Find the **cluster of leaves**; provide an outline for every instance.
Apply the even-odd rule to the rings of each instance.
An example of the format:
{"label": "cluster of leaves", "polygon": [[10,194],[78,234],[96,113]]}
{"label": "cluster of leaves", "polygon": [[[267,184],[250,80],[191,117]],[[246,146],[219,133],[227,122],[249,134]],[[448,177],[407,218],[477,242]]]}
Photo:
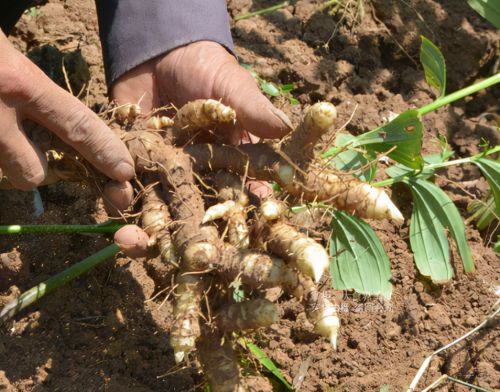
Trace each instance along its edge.
{"label": "cluster of leaves", "polygon": [[[400,182],[409,187],[413,200],[413,207],[410,226],[410,244],[418,270],[421,274],[429,277],[436,283],[448,282],[453,276],[447,232],[455,242],[466,272],[474,272],[474,264],[465,233],[465,225],[457,208],[445,192],[432,182],[436,169],[454,164],[471,163],[477,165],[491,187],[493,215],[500,216],[500,162],[485,157],[500,150],[498,146],[475,156],[454,161],[448,161],[453,154],[444,142],[441,154],[422,156],[421,152],[423,133],[422,115],[451,102],[450,95],[446,95],[446,69],[444,57],[436,46],[423,36],[420,57],[428,84],[437,89],[439,96],[433,103],[422,108],[407,110],[385,125],[356,137],[342,133],[336,138],[335,145],[324,153],[323,157],[330,157],[331,164],[341,170],[352,172],[364,181],[373,181],[377,168],[377,155],[384,154],[397,163],[384,171],[389,178],[373,185],[388,185]],[[330,270],[334,288],[342,290],[353,289],[361,294],[380,295],[390,299],[392,289],[389,259],[379,239],[371,227],[362,220],[344,212],[332,210],[330,250],[332,261]]]}
{"label": "cluster of leaves", "polygon": [[240,65],[248,71],[255,79],[259,85],[260,89],[266,94],[273,97],[283,96],[287,98],[292,105],[296,105],[300,102],[290,93],[297,87],[293,84],[277,85],[262,78],[251,66],[247,64],[241,63]]}

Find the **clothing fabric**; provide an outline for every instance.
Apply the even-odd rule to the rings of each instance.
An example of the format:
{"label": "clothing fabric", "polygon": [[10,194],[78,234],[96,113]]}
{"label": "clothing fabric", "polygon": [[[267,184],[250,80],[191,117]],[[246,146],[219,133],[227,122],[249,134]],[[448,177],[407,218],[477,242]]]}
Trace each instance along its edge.
{"label": "clothing fabric", "polygon": [[25,10],[30,7],[34,0],[2,0],[0,3],[0,27],[7,36],[10,33],[17,22],[22,15]]}
{"label": "clothing fabric", "polygon": [[109,86],[123,74],[136,66],[178,47],[197,41],[204,40],[214,41],[226,47],[229,51],[234,52],[225,0],[146,0],[142,1],[134,0],[96,0],[107,82]]}
{"label": "clothing fabric", "polygon": [[[205,40],[217,42],[234,54],[234,48],[230,31],[229,20],[225,0],[101,0],[96,0],[96,3],[107,84],[111,85],[114,81],[126,72],[139,65],[153,58],[166,53],[176,48],[196,41]],[[0,26],[6,34],[10,32],[24,11],[32,4],[34,0],[0,0]]]}

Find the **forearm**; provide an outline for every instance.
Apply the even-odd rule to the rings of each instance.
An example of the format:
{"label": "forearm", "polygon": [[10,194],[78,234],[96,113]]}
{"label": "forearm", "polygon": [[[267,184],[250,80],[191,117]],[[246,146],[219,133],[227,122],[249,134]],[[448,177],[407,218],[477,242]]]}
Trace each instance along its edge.
{"label": "forearm", "polygon": [[233,48],[225,0],[191,0],[187,1],[165,0],[151,0],[143,2],[135,0],[96,0],[106,73],[108,84],[112,84],[117,78],[138,65],[178,47],[197,41],[205,40],[218,42],[232,52]]}

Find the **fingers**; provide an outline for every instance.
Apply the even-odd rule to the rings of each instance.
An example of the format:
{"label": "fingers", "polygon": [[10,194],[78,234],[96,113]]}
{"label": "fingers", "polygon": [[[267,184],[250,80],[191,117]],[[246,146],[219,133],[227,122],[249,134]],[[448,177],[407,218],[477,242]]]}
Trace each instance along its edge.
{"label": "fingers", "polygon": [[128,182],[109,181],[105,186],[104,191],[103,200],[105,209],[109,216],[113,217],[117,217],[121,215],[120,213],[128,209],[132,202],[134,197],[132,185]]}
{"label": "fingers", "polygon": [[153,109],[161,106],[158,94],[156,80],[153,75],[155,65],[157,60],[153,59],[134,68],[123,75],[119,79],[115,81],[111,89],[111,99],[115,101],[119,104],[136,103],[140,104],[143,113],[147,113]]}
{"label": "fingers", "polygon": [[263,200],[273,195],[273,190],[271,185],[269,182],[263,181],[251,180],[247,182],[246,186],[249,192],[250,192],[260,199]]}
{"label": "fingers", "polygon": [[116,135],[100,120],[98,116],[77,99],[55,84],[38,69],[34,66],[29,68],[28,79],[32,79],[33,85],[29,92],[29,97],[20,105],[23,114],[39,123],[58,135],[61,139],[81,153],[86,159],[107,176],[118,181],[125,181],[134,177],[134,168],[133,161],[126,147]]}
{"label": "fingers", "polygon": [[262,138],[281,138],[292,130],[292,125],[285,113],[278,109],[263,95],[254,79],[249,72],[242,68],[235,60],[224,65],[225,70],[221,72],[228,76],[226,80],[220,79],[219,83],[214,84],[214,87],[218,87],[224,103],[226,103],[236,111],[238,120],[244,129]]}
{"label": "fingers", "polygon": [[291,122],[283,112],[273,106],[271,102],[263,95],[254,79],[249,72],[242,68],[234,57],[223,47],[215,42],[199,41],[173,51],[159,61],[156,66],[156,73],[159,84],[159,94],[162,100],[180,106],[191,100],[202,98],[221,99],[223,103],[230,106],[236,111],[240,129],[244,129],[262,138],[280,138],[292,130]]}
{"label": "fingers", "polygon": [[142,229],[135,225],[126,225],[117,231],[114,236],[114,241],[127,256],[133,258],[142,257],[147,257],[150,253],[148,246],[149,237]]}
{"label": "fingers", "polygon": [[17,115],[15,109],[7,108],[0,103],[0,117],[2,121],[0,125],[0,167],[11,183],[17,188],[23,190],[29,190],[34,188],[43,181],[47,173],[47,162],[43,153],[28,139],[23,131]]}

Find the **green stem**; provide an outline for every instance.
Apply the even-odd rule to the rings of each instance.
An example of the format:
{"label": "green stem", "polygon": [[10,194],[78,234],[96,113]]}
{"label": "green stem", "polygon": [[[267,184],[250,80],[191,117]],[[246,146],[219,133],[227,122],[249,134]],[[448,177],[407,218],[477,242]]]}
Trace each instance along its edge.
{"label": "green stem", "polygon": [[18,234],[39,233],[43,234],[50,233],[95,233],[93,234],[102,233],[114,233],[124,225],[114,221],[109,221],[101,224],[77,225],[51,224],[53,225],[4,225],[0,226],[0,234]]}
{"label": "green stem", "polygon": [[63,271],[23,293],[17,298],[6,305],[0,312],[0,324],[14,316],[22,310],[35,302],[39,299],[83,274],[100,264],[114,256],[120,249],[117,244],[112,244],[94,254],[75,264]]}
{"label": "green stem", "polygon": [[453,93],[440,98],[433,102],[418,109],[417,110],[420,116],[422,116],[439,108],[443,106],[468,96],[493,85],[500,82],[500,72],[480,82],[464,88]]}
{"label": "green stem", "polygon": [[399,182],[404,182],[424,171],[428,171],[446,167],[468,163],[471,163],[477,160],[486,156],[494,154],[500,152],[500,145],[493,148],[478,154],[470,157],[453,160],[425,165],[422,169],[409,171],[403,175],[398,176],[379,181],[370,185],[378,187],[387,186],[392,185]]}
{"label": "green stem", "polygon": [[466,386],[480,392],[491,392],[491,391],[481,387],[471,384],[461,380],[455,378],[448,375],[447,378],[449,380],[453,382],[461,385]]}
{"label": "green stem", "polygon": [[286,1],[285,2],[278,4],[277,5],[265,8],[252,12],[241,14],[234,17],[234,21],[237,21],[247,19],[256,16],[275,11],[288,6],[290,2]]}

